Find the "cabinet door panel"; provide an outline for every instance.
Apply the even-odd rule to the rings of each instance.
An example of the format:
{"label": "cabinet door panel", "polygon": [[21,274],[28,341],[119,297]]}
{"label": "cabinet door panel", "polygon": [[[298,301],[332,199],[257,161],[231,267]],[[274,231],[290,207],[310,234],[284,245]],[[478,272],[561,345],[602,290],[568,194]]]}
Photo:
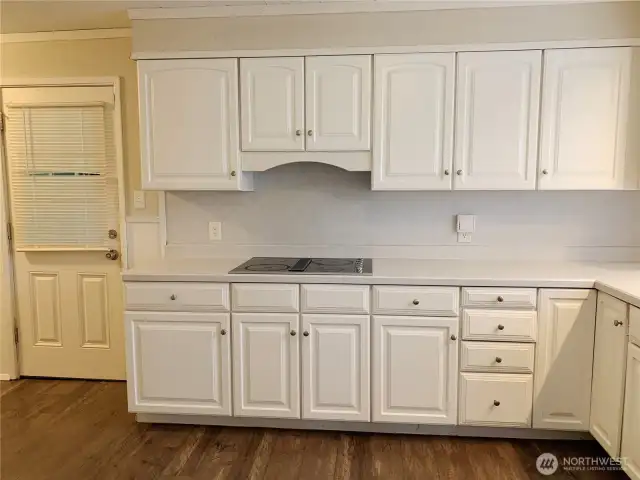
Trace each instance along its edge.
{"label": "cabinet door panel", "polygon": [[239,416],[293,418],[300,418],[299,365],[299,341],[298,332],[299,316],[295,314],[259,314],[241,313],[232,315],[233,331],[233,368],[234,390],[234,415]]}
{"label": "cabinet door panel", "polygon": [[131,412],[221,415],[231,415],[230,351],[229,314],[179,313],[126,313],[127,328],[128,394],[129,408]]}
{"label": "cabinet door panel", "polygon": [[368,315],[302,315],[302,329],[304,333],[302,338],[303,364],[303,418],[352,421],[369,421],[370,407],[369,330],[370,319]]}
{"label": "cabinet door panel", "polygon": [[242,142],[242,151],[304,151],[304,57],[283,57],[281,58],[244,58],[240,60],[241,80]]}
{"label": "cabinet door panel", "polygon": [[373,316],[373,403],[372,421],[379,422],[437,424],[455,424],[457,408],[458,343],[450,337],[458,332],[458,318],[401,317]]}
{"label": "cabinet door panel", "polygon": [[619,189],[625,186],[626,129],[629,98],[631,59],[632,52],[630,48],[586,48],[586,49],[552,50],[546,51],[541,123],[542,127],[539,189]]}
{"label": "cabinet door panel", "polygon": [[538,135],[538,125],[542,55],[541,51],[512,51],[463,53],[458,55],[455,165],[456,173],[454,183],[455,189],[480,189],[531,190],[535,189]]}
{"label": "cabinet door panel", "polygon": [[175,190],[240,189],[241,172],[238,166],[239,149],[238,82],[237,59],[199,59],[195,60],[155,60],[138,62],[139,78],[142,175],[143,188]]}
{"label": "cabinet door panel", "polygon": [[306,147],[307,151],[341,151],[370,150],[371,84],[371,56],[365,55],[349,56],[306,57],[306,126],[307,130]]}
{"label": "cabinet door panel", "polygon": [[591,404],[590,431],[611,457],[619,457],[622,424],[624,388],[628,340],[627,342],[626,330],[628,322],[628,305],[620,300],[600,292],[598,298],[594,355]]}
{"label": "cabinet door panel", "polygon": [[373,190],[450,190],[453,137],[455,54],[441,54],[375,55],[374,108],[374,136],[372,183]]}
{"label": "cabinet door panel", "polygon": [[621,448],[621,457],[625,458],[623,465],[623,469],[632,480],[640,480],[640,347],[634,345],[630,345],[628,354],[626,378],[626,390],[625,395],[623,424]]}
{"label": "cabinet door panel", "polygon": [[533,428],[588,431],[589,427],[593,350],[596,310],[596,292],[592,290],[582,290],[540,289],[539,307],[538,338],[535,371],[535,395],[533,421]]}

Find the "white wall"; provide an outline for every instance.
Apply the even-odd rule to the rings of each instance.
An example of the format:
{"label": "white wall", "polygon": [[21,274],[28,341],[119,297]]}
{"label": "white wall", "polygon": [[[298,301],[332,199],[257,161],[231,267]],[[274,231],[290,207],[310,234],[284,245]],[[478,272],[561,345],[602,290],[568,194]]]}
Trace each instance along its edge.
{"label": "white wall", "polygon": [[[371,192],[369,173],[351,173],[320,164],[293,164],[255,175],[255,192],[184,192],[167,194],[167,236],[169,252],[192,256],[299,255],[356,255],[386,257],[436,258],[488,258],[640,260],[640,192]],[[459,213],[478,214],[476,231],[471,245],[456,244],[455,217]],[[209,220],[222,222],[223,241],[214,243],[208,241],[208,224]]]}

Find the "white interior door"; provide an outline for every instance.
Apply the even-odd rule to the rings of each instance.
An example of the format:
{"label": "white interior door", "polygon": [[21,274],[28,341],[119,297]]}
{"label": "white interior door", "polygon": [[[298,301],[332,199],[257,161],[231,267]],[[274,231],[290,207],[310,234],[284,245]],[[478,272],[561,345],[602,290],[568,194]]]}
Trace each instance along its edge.
{"label": "white interior door", "polygon": [[[112,86],[95,87],[31,87],[3,89],[3,110],[7,118],[7,162],[9,174],[18,323],[19,327],[19,362],[21,375],[88,378],[125,379],[124,331],[120,256],[113,253],[106,259],[107,250],[120,251],[122,208],[122,166],[118,160],[120,112]],[[109,230],[115,231],[116,238],[110,238]]]}
{"label": "white interior door", "polygon": [[450,53],[375,55],[374,60],[374,132],[372,186],[373,190],[451,190],[451,165],[452,161],[455,75],[455,53]]}
{"label": "white interior door", "polygon": [[370,398],[369,337],[370,317],[366,315],[302,315],[303,395],[303,406],[302,417],[307,419],[370,421]]}
{"label": "white interior door", "polygon": [[242,151],[301,151],[305,150],[304,121],[304,57],[277,57],[275,58],[241,58],[240,63]]}
{"label": "white interior door", "polygon": [[[637,188],[637,177],[628,178],[628,171],[636,173],[632,165],[626,165],[627,121],[630,103],[629,99],[632,53],[632,48],[587,48],[583,49],[549,50],[545,51],[543,94],[541,114],[541,141],[539,189],[620,189],[626,186]],[[630,162],[637,162],[637,157],[631,157]]]}
{"label": "white interior door", "polygon": [[306,151],[353,151],[370,149],[371,111],[371,55],[343,55],[341,56],[327,56],[307,57],[305,66],[306,88],[306,126],[307,130]]}
{"label": "white interior door", "polygon": [[473,52],[460,53],[458,57],[456,115],[455,177],[454,182],[455,189],[477,189],[534,190],[536,183],[536,168],[538,152],[538,126],[542,61],[542,51]]}

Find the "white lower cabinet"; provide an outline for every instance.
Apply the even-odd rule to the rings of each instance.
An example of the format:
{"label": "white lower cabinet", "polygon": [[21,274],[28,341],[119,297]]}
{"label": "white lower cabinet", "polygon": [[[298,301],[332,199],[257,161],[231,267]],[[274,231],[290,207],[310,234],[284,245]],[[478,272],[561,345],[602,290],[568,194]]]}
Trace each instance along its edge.
{"label": "white lower cabinet", "polygon": [[533,428],[588,431],[591,406],[591,392],[593,352],[597,294],[595,290],[559,289],[541,289],[539,293],[538,340],[535,370],[535,394]]}
{"label": "white lower cabinet", "polygon": [[458,318],[407,317],[395,316],[373,316],[373,344],[372,351],[373,375],[372,421],[379,422],[434,424],[456,424],[458,358]]}
{"label": "white lower cabinet", "polygon": [[618,457],[620,452],[626,365],[628,340],[626,333],[628,318],[628,304],[606,294],[599,293],[598,300],[593,368],[593,376],[591,402],[590,431],[593,436],[612,457]]}
{"label": "white lower cabinet", "polygon": [[309,419],[355,421],[370,421],[370,357],[369,353],[370,339],[370,317],[366,315],[318,315],[302,315],[302,359],[303,363],[302,384],[302,418]]}
{"label": "white lower cabinet", "polygon": [[621,452],[620,456],[624,458],[623,464],[623,468],[627,475],[634,480],[640,480],[640,347],[633,345],[629,345],[626,378],[626,387],[622,433]]}
{"label": "white lower cabinet", "polygon": [[497,426],[512,427],[531,427],[533,392],[533,376],[516,374],[474,373],[460,373],[460,400],[459,423],[463,425]]}
{"label": "white lower cabinet", "polygon": [[233,372],[234,412],[235,416],[290,418],[300,418],[300,390],[299,386],[300,370],[299,345],[299,314],[265,313],[240,313],[232,315],[233,341]]}
{"label": "white lower cabinet", "polygon": [[177,313],[137,312],[126,314],[127,356],[127,380],[129,411],[134,412],[188,414],[231,415],[231,384],[229,318],[229,313]]}

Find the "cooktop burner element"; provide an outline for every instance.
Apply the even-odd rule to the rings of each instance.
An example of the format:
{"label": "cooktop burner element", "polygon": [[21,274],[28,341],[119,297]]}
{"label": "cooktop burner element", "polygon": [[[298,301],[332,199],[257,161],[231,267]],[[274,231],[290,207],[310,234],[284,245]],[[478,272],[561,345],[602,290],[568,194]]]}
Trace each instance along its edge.
{"label": "cooktop burner element", "polygon": [[230,273],[261,273],[284,274],[328,274],[351,275],[372,275],[372,260],[360,258],[299,258],[277,257],[254,257],[229,272]]}

